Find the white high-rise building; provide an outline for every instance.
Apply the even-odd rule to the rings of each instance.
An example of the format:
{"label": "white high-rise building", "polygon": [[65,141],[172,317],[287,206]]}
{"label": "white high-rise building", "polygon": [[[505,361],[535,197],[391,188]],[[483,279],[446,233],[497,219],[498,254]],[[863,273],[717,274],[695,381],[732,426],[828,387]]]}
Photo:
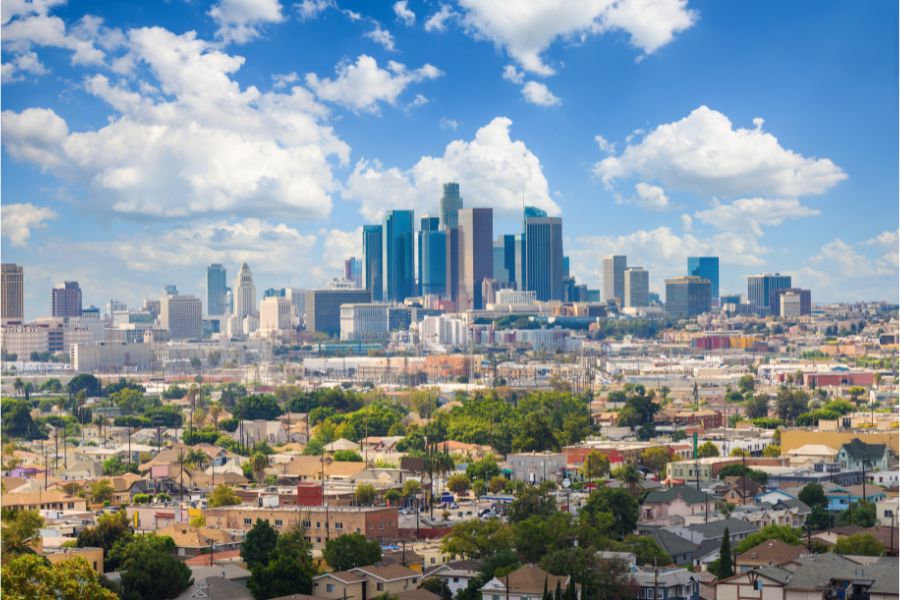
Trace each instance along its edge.
{"label": "white high-rise building", "polygon": [[234,315],[240,320],[247,316],[252,316],[256,315],[256,291],[253,279],[252,273],[247,263],[243,263],[238,273],[233,291]]}
{"label": "white high-rise building", "polygon": [[649,272],[640,267],[629,267],[625,269],[624,300],[624,307],[645,307],[649,306]]}
{"label": "white high-rise building", "polygon": [[183,295],[166,295],[161,298],[160,305],[160,323],[162,328],[168,330],[171,339],[200,339],[202,332],[202,311],[201,300],[195,296]]}
{"label": "white high-rise building", "polygon": [[285,331],[291,329],[292,315],[291,302],[287,297],[271,296],[263,299],[260,304],[260,330],[265,333],[275,333],[281,331]]}

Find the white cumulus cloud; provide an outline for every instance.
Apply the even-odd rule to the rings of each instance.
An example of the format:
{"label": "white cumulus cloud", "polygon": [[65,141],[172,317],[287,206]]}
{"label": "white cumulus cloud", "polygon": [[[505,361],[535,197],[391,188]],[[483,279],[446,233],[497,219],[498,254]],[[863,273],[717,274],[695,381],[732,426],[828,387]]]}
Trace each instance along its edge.
{"label": "white cumulus cloud", "polygon": [[640,182],[634,186],[637,194],[637,204],[650,210],[660,211],[667,210],[670,206],[670,202],[664,191],[661,187],[648,184],[643,182]]}
{"label": "white cumulus cloud", "polygon": [[716,203],[712,208],[698,211],[694,214],[694,218],[711,225],[721,230],[737,230],[748,229],[757,235],[762,235],[762,227],[780,225],[786,220],[790,219],[815,216],[820,214],[820,210],[803,205],[797,199],[781,199],[747,198],[736,200],[727,204]]}
{"label": "white cumulus cloud", "polygon": [[398,0],[393,5],[393,10],[398,21],[402,22],[405,26],[411,26],[415,24],[416,16],[412,10],[408,8],[408,4],[407,0]]}
{"label": "white cumulus cloud", "polygon": [[360,55],[355,62],[343,62],[336,67],[336,77],[332,79],[322,78],[313,73],[306,74],[306,83],[320,99],[342,105],[356,111],[377,112],[379,103],[383,102],[394,105],[408,86],[415,83],[438,78],[442,74],[440,70],[430,64],[411,70],[401,63],[389,61],[386,69],[379,67],[375,59],[367,55]]}
{"label": "white cumulus cloud", "polygon": [[395,51],[395,44],[393,36],[390,31],[383,29],[380,23],[374,22],[372,30],[364,34],[365,37],[380,45],[389,51]]}
{"label": "white cumulus cloud", "polygon": [[4,238],[8,239],[13,246],[23,247],[27,245],[32,230],[46,228],[47,221],[57,218],[57,213],[48,207],[36,206],[30,203],[4,203],[0,208],[2,212],[2,219],[0,219],[0,229]]}
{"label": "white cumulus cloud", "polygon": [[552,93],[546,85],[542,83],[533,81],[528,81],[523,87],[521,91],[523,96],[529,103],[547,107],[561,105],[561,99]]}
{"label": "white cumulus cloud", "polygon": [[345,184],[341,195],[359,202],[362,215],[370,221],[379,221],[388,210],[395,208],[412,208],[422,212],[433,212],[438,207],[442,183],[449,181],[461,182],[461,191],[467,206],[492,207],[496,211],[510,215],[520,213],[523,202],[542,208],[555,215],[560,213],[559,207],[550,196],[548,184],[539,159],[522,141],[512,139],[510,133],[512,121],[505,117],[497,117],[478,130],[471,141],[457,140],[448,143],[442,156],[424,156],[408,170],[396,167],[386,168],[378,161],[360,160]]}
{"label": "white cumulus cloud", "polygon": [[209,14],[220,28],[216,32],[216,36],[227,43],[245,43],[259,36],[261,26],[271,23],[278,23],[284,20],[281,4],[278,0],[221,0],[210,9]]}
{"label": "white cumulus cloud", "polygon": [[442,32],[446,31],[447,25],[448,22],[458,17],[458,15],[449,4],[441,4],[440,9],[426,20],[424,28],[428,32]]}

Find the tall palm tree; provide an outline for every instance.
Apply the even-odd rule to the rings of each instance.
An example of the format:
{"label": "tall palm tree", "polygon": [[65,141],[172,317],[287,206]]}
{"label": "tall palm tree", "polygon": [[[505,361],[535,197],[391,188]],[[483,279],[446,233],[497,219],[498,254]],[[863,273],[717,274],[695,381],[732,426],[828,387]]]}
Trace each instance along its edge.
{"label": "tall palm tree", "polygon": [[214,425],[215,431],[218,432],[218,423],[222,410],[222,406],[217,402],[215,402],[210,405],[209,410],[209,416],[212,420]]}
{"label": "tall palm tree", "polygon": [[637,495],[637,489],[643,478],[637,468],[633,465],[626,465],[621,470],[619,474],[619,478],[622,483],[627,485],[632,495],[636,497]]}

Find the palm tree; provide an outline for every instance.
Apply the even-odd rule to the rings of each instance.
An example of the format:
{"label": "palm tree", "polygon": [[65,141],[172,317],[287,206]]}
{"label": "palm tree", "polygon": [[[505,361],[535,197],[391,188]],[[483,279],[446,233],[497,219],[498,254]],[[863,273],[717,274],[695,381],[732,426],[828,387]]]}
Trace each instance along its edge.
{"label": "palm tree", "polygon": [[218,432],[218,421],[222,411],[221,405],[217,402],[210,404],[209,411],[209,416],[213,421],[214,427],[216,432]]}
{"label": "palm tree", "polygon": [[40,540],[40,529],[45,521],[37,510],[4,510],[2,517],[3,524],[2,531],[2,550],[5,562],[11,557],[22,554],[35,552],[34,547]]}
{"label": "palm tree", "polygon": [[24,388],[24,383],[20,377],[17,377],[14,381],[14,389],[17,396],[21,396]]}
{"label": "palm tree", "polygon": [[618,477],[622,483],[626,484],[633,496],[637,496],[636,489],[642,480],[642,476],[635,466],[630,464],[623,467],[619,472]]}

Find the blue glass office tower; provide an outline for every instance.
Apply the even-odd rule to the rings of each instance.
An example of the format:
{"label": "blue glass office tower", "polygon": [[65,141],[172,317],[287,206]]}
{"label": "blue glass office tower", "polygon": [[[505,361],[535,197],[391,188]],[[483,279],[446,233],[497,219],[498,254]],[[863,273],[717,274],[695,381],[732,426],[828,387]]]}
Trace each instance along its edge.
{"label": "blue glass office tower", "polygon": [[688,257],[687,262],[687,275],[699,277],[709,280],[711,285],[711,297],[716,300],[719,296],[719,257]]}
{"label": "blue glass office tower", "polygon": [[436,217],[423,217],[420,222],[420,230],[418,234],[418,287],[420,295],[430,295],[445,296],[447,288],[447,235],[445,231],[440,230],[440,219]]}
{"label": "blue glass office tower", "polygon": [[226,276],[226,271],[222,264],[215,263],[209,265],[207,269],[207,315],[222,315],[226,314],[226,295],[227,291]]}
{"label": "blue glass office tower", "polygon": [[563,300],[563,280],[564,276],[562,234],[562,222],[560,218],[528,216],[526,208],[525,231],[525,289],[535,291],[539,301]]}
{"label": "blue glass office tower", "polygon": [[384,269],[383,240],[383,227],[379,225],[366,225],[363,230],[364,274],[364,288],[370,292],[372,301],[377,302],[382,300],[384,287],[383,278]]}
{"label": "blue glass office tower", "polygon": [[392,210],[386,217],[384,227],[384,263],[386,274],[386,297],[388,301],[400,302],[415,294],[414,261],[414,213],[410,210]]}
{"label": "blue glass office tower", "polygon": [[772,299],[777,291],[788,289],[792,287],[792,280],[790,275],[774,274],[766,274],[756,275],[748,277],[748,301],[756,311],[762,314],[770,314],[775,311],[772,305]]}

